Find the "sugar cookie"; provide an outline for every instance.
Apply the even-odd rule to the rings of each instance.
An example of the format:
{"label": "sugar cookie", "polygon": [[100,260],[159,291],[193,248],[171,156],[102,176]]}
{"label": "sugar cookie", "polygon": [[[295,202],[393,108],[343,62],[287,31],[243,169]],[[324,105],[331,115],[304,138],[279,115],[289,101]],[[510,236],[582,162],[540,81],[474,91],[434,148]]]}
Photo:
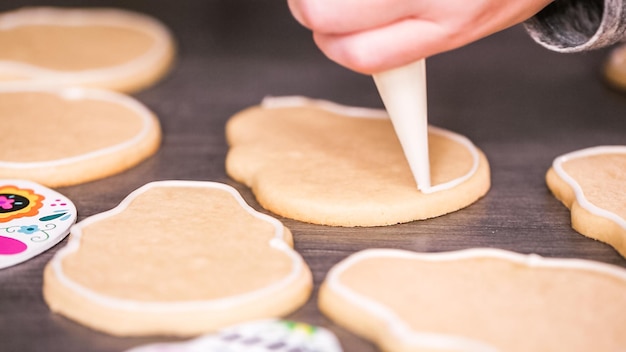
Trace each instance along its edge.
{"label": "sugar cookie", "polygon": [[118,9],[74,9],[46,7],[30,7],[0,14],[0,86],[90,86],[128,92],[140,90],[152,84],[168,71],[174,56],[174,45],[172,37],[166,27],[156,20],[146,15]]}
{"label": "sugar cookie", "polygon": [[69,232],[70,227],[76,220],[77,215],[75,206],[68,198],[57,192],[30,181],[20,180],[8,180],[0,179],[0,269],[14,265],[35,257],[63,240]]}
{"label": "sugar cookie", "polygon": [[626,43],[613,49],[610,53],[604,67],[604,75],[609,84],[617,88],[622,90],[626,90]]}
{"label": "sugar cookie", "polygon": [[66,316],[92,328],[116,335],[148,335],[152,334],[189,335],[204,333],[245,321],[281,316],[292,312],[306,301],[313,286],[310,270],[298,253],[293,250],[291,233],[278,220],[252,210],[232,187],[220,183],[189,181],[163,181],[148,184],[131,193],[120,205],[109,211],[88,218],[72,227],[69,244],[59,251],[47,266],[44,273],[44,297],[51,310]]}
{"label": "sugar cookie", "polygon": [[10,178],[27,179],[52,187],[65,186],[86,182],[115,174],[134,166],[156,152],[160,144],[161,134],[158,120],[147,108],[133,98],[117,93],[84,88],[44,89],[0,88],[0,115],[2,119],[2,137],[0,141],[0,178]]}
{"label": "sugar cookie", "polygon": [[268,320],[254,321],[226,328],[215,334],[205,335],[189,341],[172,343],[160,343],[136,347],[126,352],[197,352],[201,351],[210,352],[299,352],[342,352],[341,347],[335,335],[327,329],[302,323],[270,319]]}
{"label": "sugar cookie", "polygon": [[356,253],[333,267],[320,289],[319,306],[323,313],[344,327],[374,342],[384,351],[547,351],[621,351],[626,345],[626,314],[626,270],[615,266],[577,259],[545,259],[535,255],[523,255],[496,249],[476,249],[443,253],[415,253],[406,251],[374,249]]}
{"label": "sugar cookie", "polygon": [[231,177],[251,187],[261,205],[274,213],[297,220],[319,224],[342,226],[368,226],[389,225],[434,217],[458,210],[471,204],[487,193],[490,186],[489,166],[485,156],[466,137],[438,128],[430,127],[429,135],[432,186],[428,194],[418,191],[413,177],[391,124],[384,111],[378,110],[343,106],[329,102],[296,97],[267,98],[261,106],[249,108],[231,118],[226,127],[227,139],[231,147],[227,156],[226,169]]}
{"label": "sugar cookie", "polygon": [[572,227],[581,234],[609,244],[615,248],[621,255],[626,257],[626,190],[626,146],[598,146],[577,151],[563,155],[555,159],[546,176],[547,185],[557,199],[570,209]]}

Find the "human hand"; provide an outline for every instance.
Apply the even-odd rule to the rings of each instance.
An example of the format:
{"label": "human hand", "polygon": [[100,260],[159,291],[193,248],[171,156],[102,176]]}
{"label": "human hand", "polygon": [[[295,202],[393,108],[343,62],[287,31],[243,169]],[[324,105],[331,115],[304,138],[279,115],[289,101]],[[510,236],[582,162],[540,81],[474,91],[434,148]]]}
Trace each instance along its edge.
{"label": "human hand", "polygon": [[291,12],[300,23],[313,31],[314,41],[324,54],[332,60],[348,68],[361,73],[370,74],[405,65],[417,60],[460,47],[521,22],[533,16],[553,0],[478,0],[474,1],[458,0],[288,0]]}

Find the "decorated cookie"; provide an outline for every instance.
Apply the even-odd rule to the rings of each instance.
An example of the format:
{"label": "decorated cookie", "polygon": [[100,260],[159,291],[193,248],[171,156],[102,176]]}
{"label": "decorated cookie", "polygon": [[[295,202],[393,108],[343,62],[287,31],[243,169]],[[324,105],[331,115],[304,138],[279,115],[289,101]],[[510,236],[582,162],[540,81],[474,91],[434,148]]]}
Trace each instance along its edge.
{"label": "decorated cookie", "polygon": [[545,259],[536,255],[523,255],[496,249],[474,249],[454,252],[425,254],[398,250],[373,249],[356,253],[333,267],[320,289],[319,306],[323,313],[339,324],[359,335],[374,342],[384,351],[573,351],[621,351],[626,345],[626,314],[626,269],[586,260],[570,259]]}
{"label": "decorated cookie", "polygon": [[133,192],[114,209],[85,219],[71,229],[72,236],[67,246],[58,252],[44,270],[44,297],[52,311],[66,316],[92,328],[117,335],[147,335],[151,334],[194,335],[208,332],[245,321],[282,316],[295,310],[307,300],[312,286],[311,273],[301,256],[293,250],[291,233],[278,220],[252,210],[232,187],[220,183],[185,181],[162,181],[148,184]]}
{"label": "decorated cookie", "polygon": [[626,90],[626,44],[617,47],[610,53],[604,68],[604,74],[608,83],[617,88],[622,90]]}
{"label": "decorated cookie", "polygon": [[158,120],[147,108],[133,98],[113,92],[80,88],[50,89],[0,88],[0,116],[2,120],[0,143],[0,177],[27,179],[52,187],[65,186],[86,182],[115,174],[134,166],[156,152],[160,143],[161,133]]}
{"label": "decorated cookie", "polygon": [[615,248],[621,255],[626,257],[626,146],[601,146],[584,149],[563,155],[555,159],[545,178],[549,188],[556,197],[566,206],[570,209],[572,227],[581,234],[609,244]]}
{"label": "decorated cookie", "polygon": [[162,343],[143,346],[132,349],[126,352],[248,352],[252,351],[259,352],[342,352],[341,347],[334,334],[326,329],[302,323],[269,319],[246,323],[226,328],[222,330],[217,334],[203,336],[186,342],[170,343]]}
{"label": "decorated cookie", "polygon": [[329,102],[296,97],[267,98],[261,106],[252,107],[234,116],[227,124],[226,133],[230,148],[226,162],[226,170],[231,177],[251,187],[261,205],[274,213],[297,220],[325,225],[348,226],[368,226],[389,225],[434,217],[458,210],[471,204],[486,194],[490,186],[489,166],[485,156],[467,138],[443,129],[430,127],[429,136],[432,186],[427,194],[419,191],[390,121],[384,111],[378,110],[343,106]]}
{"label": "decorated cookie", "polygon": [[174,46],[171,34],[163,25],[156,20],[145,15],[117,9],[76,9],[41,7],[30,7],[0,14],[0,86],[65,86],[76,85],[97,87],[129,92],[144,88],[152,84],[166,73],[171,65],[174,54]]}
{"label": "decorated cookie", "polygon": [[76,209],[73,203],[66,197],[52,190],[30,181],[5,179],[0,181],[0,268],[5,268],[25,261],[45,251],[60,242],[69,232],[70,227],[76,220]]}

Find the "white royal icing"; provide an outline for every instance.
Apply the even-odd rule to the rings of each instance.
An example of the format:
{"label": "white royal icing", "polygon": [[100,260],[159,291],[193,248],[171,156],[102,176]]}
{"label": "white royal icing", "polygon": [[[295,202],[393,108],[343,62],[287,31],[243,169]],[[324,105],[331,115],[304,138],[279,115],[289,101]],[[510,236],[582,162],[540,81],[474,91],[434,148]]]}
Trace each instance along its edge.
{"label": "white royal icing", "polygon": [[426,78],[426,62],[424,58],[412,63],[385,71],[373,75],[373,79],[386,109],[415,180],[418,190],[427,193],[431,186],[428,135],[427,87]]}
{"label": "white royal icing", "polygon": [[[61,284],[69,288],[89,300],[106,307],[123,310],[147,312],[171,312],[205,310],[225,310],[255,300],[259,297],[268,296],[281,291],[297,280],[304,269],[303,259],[285,242],[283,225],[276,219],[258,212],[248,205],[238,192],[233,188],[227,185],[215,182],[170,180],[149,183],[134,191],[129,195],[116,207],[110,210],[87,218],[72,227],[71,231],[72,235],[68,244],[57,253],[50,262],[55,275]],[[274,227],[274,236],[269,242],[269,246],[282,252],[290,258],[293,264],[290,272],[282,279],[272,284],[258,290],[230,297],[210,300],[162,302],[144,302],[135,300],[116,298],[102,294],[80,284],[68,277],[63,271],[62,261],[67,256],[79,250],[82,236],[82,229],[91,224],[122,213],[136,197],[152,188],[157,187],[191,187],[219,189],[229,193],[239,204],[243,209],[251,215],[270,224]]]}
{"label": "white royal icing", "polygon": [[477,248],[450,252],[434,253],[419,253],[402,250],[388,249],[370,249],[355,253],[338,264],[329,271],[326,280],[326,287],[361,309],[377,317],[386,324],[391,333],[406,344],[417,347],[447,350],[460,350],[470,352],[488,352],[499,351],[495,347],[482,342],[458,336],[439,333],[424,332],[412,330],[396,313],[386,306],[357,292],[342,284],[340,277],[348,268],[363,260],[370,258],[396,258],[436,262],[441,262],[477,258],[491,258],[505,260],[535,268],[563,268],[592,271],[607,274],[626,282],[626,270],[607,264],[578,259],[562,259],[544,258],[535,254],[525,255],[498,249]]}
{"label": "white royal icing", "polygon": [[135,136],[123,142],[79,155],[54,160],[29,162],[12,162],[0,160],[0,167],[15,169],[32,169],[47,168],[66,165],[81,162],[101,156],[118,152],[130,148],[144,140],[156,122],[153,113],[142,104],[129,96],[110,91],[90,88],[83,88],[75,87],[55,89],[55,88],[0,87],[0,94],[7,93],[32,92],[50,94],[69,101],[76,100],[91,100],[102,101],[115,104],[120,105],[132,111],[140,118],[142,126],[140,130]]}
{"label": "white royal icing", "polygon": [[570,160],[604,154],[624,154],[626,157],[626,146],[597,146],[576,151],[557,157],[553,162],[553,168],[559,177],[565,181],[574,191],[578,204],[586,210],[595,215],[606,218],[614,222],[624,229],[626,230],[626,220],[620,216],[612,212],[592,204],[585,196],[581,186],[563,168],[563,164]]}
{"label": "white royal icing", "polygon": [[[362,118],[389,119],[387,111],[380,109],[347,106],[324,100],[312,99],[300,96],[286,96],[284,97],[267,97],[262,100],[261,107],[269,109],[301,107],[308,107],[319,108],[342,116]],[[465,174],[448,182],[437,184],[422,190],[422,192],[428,194],[453,188],[465,182],[475,174],[479,165],[479,154],[475,145],[467,138],[459,134],[444,129],[429,125],[429,132],[449,139],[465,147],[471,154],[473,163],[471,169]]]}
{"label": "white royal icing", "polygon": [[168,29],[158,21],[148,16],[123,10],[105,8],[97,9],[66,9],[47,7],[36,7],[17,10],[0,15],[0,31],[28,25],[52,25],[69,27],[90,26],[96,25],[126,28],[142,32],[150,36],[154,41],[152,47],[144,54],[126,63],[112,67],[74,71],[64,71],[49,69],[26,63],[6,60],[0,60],[0,73],[4,72],[13,75],[22,75],[32,79],[27,81],[14,81],[0,82],[0,86],[23,86],[28,87],[38,84],[43,86],[56,85],[79,85],[96,81],[119,79],[130,76],[152,65],[163,57],[167,55],[172,38]]}

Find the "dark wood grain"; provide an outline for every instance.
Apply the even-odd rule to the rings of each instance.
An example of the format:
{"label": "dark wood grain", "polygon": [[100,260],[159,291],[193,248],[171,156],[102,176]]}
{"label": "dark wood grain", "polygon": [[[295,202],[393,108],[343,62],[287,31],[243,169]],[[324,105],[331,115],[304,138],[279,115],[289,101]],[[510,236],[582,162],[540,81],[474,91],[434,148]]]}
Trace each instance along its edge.
{"label": "dark wood grain", "polygon": [[[570,55],[551,53],[533,43],[519,26],[469,46],[428,59],[430,123],[467,135],[487,154],[492,170],[492,188],[486,197],[462,211],[429,220],[387,227],[363,228],[334,228],[281,219],[293,232],[296,246],[314,272],[315,292],[307,304],[288,318],[328,327],[338,335],[346,351],[373,352],[376,347],[328,321],[316,308],[317,289],[330,267],[353,252],[368,248],[400,248],[430,253],[474,247],[492,247],[552,257],[572,257],[590,259],[626,267],[626,261],[609,246],[581,236],[570,228],[569,213],[546,189],[544,175],[556,155],[595,145],[626,143],[626,95],[608,89],[601,80],[600,69],[607,51]],[[134,9],[156,16],[170,27],[178,39],[180,53],[174,71],[154,87],[135,95],[159,116],[165,133],[162,147],[156,155],[128,172],[88,184],[58,189],[76,203],[80,219],[112,208],[130,192],[149,181],[169,179],[209,180],[228,183],[236,187],[253,207],[263,211],[247,188],[229,179],[223,170],[227,147],[224,136],[224,124],[233,113],[259,102],[265,95],[305,95],[353,105],[382,107],[371,78],[350,72],[325,59],[313,45],[310,34],[291,18],[284,0],[245,0],[113,1],[4,1],[0,2],[0,11],[27,5],[106,6]],[[119,338],[96,332],[49,312],[41,297],[42,268],[65,242],[31,261],[0,271],[0,351],[117,351],[166,338]]]}

